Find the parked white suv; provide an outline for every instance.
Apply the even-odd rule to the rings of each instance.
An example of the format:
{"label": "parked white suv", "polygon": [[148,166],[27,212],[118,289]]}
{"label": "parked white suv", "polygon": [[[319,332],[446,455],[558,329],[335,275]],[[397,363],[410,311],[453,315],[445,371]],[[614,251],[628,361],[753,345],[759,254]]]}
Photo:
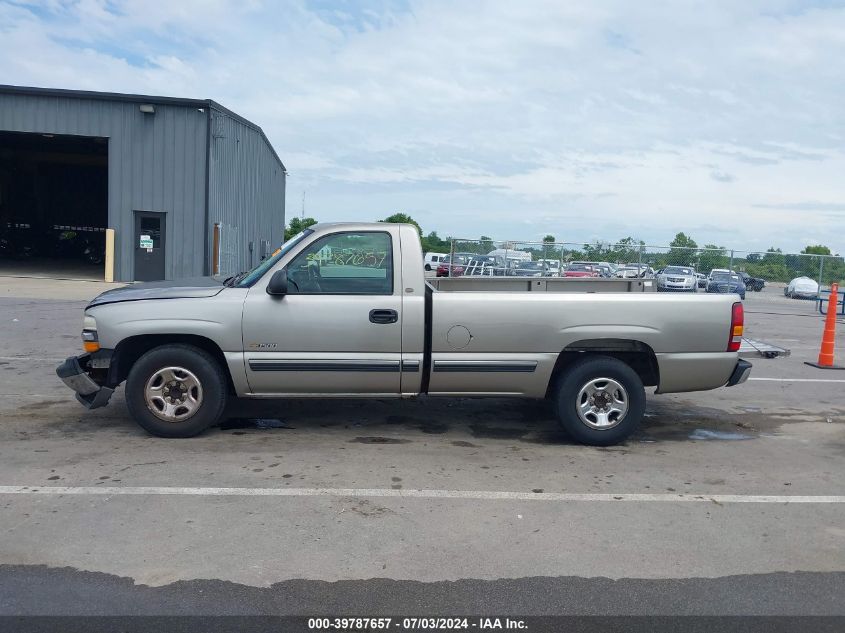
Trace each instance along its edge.
{"label": "parked white suv", "polygon": [[430,271],[437,268],[439,264],[448,257],[447,253],[441,253],[430,252],[425,254],[424,259],[424,267],[425,271]]}

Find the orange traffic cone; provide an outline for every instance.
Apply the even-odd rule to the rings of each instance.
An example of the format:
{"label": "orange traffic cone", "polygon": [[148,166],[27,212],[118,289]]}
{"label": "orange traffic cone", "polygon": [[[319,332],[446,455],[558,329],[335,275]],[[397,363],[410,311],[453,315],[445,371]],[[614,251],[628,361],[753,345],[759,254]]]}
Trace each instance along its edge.
{"label": "orange traffic cone", "polygon": [[843,366],[834,365],[835,328],[836,324],[836,310],[838,303],[838,283],[832,283],[828,303],[823,335],[818,359],[817,363],[806,362],[805,364],[822,369],[845,369]]}

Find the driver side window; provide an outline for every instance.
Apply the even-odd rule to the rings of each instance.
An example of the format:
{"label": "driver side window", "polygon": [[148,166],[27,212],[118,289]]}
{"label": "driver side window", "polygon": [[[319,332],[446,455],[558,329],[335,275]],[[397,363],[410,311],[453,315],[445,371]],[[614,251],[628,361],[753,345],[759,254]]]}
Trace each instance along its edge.
{"label": "driver side window", "polygon": [[392,243],[390,235],[384,232],[346,232],[329,235],[318,240],[304,249],[288,266],[289,294],[332,294],[393,295],[393,276]]}

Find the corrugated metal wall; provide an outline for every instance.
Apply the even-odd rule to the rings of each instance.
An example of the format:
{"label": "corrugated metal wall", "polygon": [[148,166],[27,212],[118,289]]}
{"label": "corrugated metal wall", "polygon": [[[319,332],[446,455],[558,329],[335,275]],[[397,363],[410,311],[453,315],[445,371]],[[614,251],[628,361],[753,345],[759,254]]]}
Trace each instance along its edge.
{"label": "corrugated metal wall", "polygon": [[[122,281],[134,279],[134,211],[166,212],[166,278],[201,275],[208,272],[205,248],[210,255],[213,223],[220,222],[223,228],[221,242],[226,250],[221,258],[228,274],[249,268],[261,258],[261,240],[269,240],[271,251],[281,244],[285,222],[284,213],[285,180],[284,168],[259,130],[198,100],[198,106],[155,104],[155,114],[143,114],[138,108],[142,101],[0,93],[0,130],[7,131],[109,137],[109,185],[108,206],[109,226],[116,230],[115,278]],[[205,225],[206,183],[206,139],[209,111],[212,115],[209,175],[209,226]]]}
{"label": "corrugated metal wall", "polygon": [[[212,109],[211,136],[210,194],[209,203],[210,225],[220,223],[220,271],[223,276],[249,269],[261,260],[262,240],[269,241],[271,252],[282,243],[285,223],[285,178],[284,169],[258,130],[216,109]],[[209,235],[209,245],[213,236]]]}
{"label": "corrugated metal wall", "polygon": [[116,230],[115,279],[127,281],[133,279],[134,257],[134,210],[163,212],[167,213],[166,272],[168,278],[202,274],[204,263],[204,242],[206,113],[182,106],[155,105],[155,114],[140,113],[139,103],[102,100],[0,93],[0,130],[7,131],[109,137],[108,225]]}

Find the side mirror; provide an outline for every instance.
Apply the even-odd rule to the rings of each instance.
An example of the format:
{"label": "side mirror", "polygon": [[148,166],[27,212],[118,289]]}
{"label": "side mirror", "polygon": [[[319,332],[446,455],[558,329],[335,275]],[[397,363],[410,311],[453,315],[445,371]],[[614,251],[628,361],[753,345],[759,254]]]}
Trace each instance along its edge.
{"label": "side mirror", "polygon": [[288,292],[288,279],[286,270],[282,269],[273,274],[266,288],[267,293],[274,296],[285,296]]}

